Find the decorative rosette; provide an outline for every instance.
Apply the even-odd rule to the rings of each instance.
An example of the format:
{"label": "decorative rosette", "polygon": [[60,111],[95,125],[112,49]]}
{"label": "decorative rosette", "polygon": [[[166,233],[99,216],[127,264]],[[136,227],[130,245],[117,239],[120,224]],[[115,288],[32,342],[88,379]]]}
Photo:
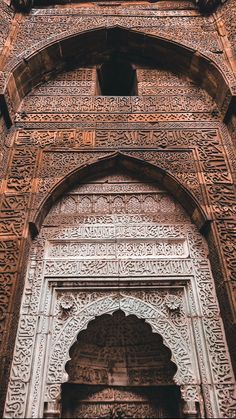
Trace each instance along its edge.
{"label": "decorative rosette", "polygon": [[69,294],[65,295],[63,295],[60,300],[60,306],[63,310],[68,311],[72,309],[74,305],[74,299],[72,295],[71,294],[67,295]]}
{"label": "decorative rosette", "polygon": [[181,303],[181,299],[177,296],[172,294],[168,294],[165,298],[165,304],[168,309],[172,311],[179,311],[180,309]]}

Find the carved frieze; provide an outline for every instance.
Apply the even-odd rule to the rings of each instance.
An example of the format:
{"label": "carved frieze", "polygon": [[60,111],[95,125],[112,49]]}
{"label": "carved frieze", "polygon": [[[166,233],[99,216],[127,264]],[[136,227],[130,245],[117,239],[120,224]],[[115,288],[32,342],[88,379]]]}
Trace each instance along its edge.
{"label": "carved frieze", "polygon": [[71,261],[64,262],[60,261],[55,262],[49,261],[46,263],[45,272],[47,276],[74,276],[78,274],[80,277],[85,276],[95,277],[100,276],[108,277],[115,276],[139,276],[166,275],[183,275],[192,273],[192,269],[191,262],[187,260],[180,261],[176,260],[167,261],[163,260],[158,261],[154,260],[145,261],[132,261],[120,260],[119,262],[115,261],[106,261],[100,259],[96,261],[79,262]]}
{"label": "carved frieze", "polygon": [[107,113],[104,114],[100,113],[60,113],[42,113],[38,114],[32,113],[27,114],[23,113],[16,113],[15,122],[21,126],[24,124],[34,124],[47,125],[52,123],[55,124],[67,124],[71,127],[71,123],[75,124],[88,123],[94,123],[95,119],[99,123],[139,123],[180,122],[192,122],[219,121],[219,116],[217,113],[207,112],[184,112],[180,113],[128,113],[115,113],[111,114]]}
{"label": "carved frieze", "polygon": [[102,258],[100,257],[111,259],[116,257],[121,258],[133,257],[140,258],[153,258],[151,257],[159,258],[163,257],[168,258],[183,257],[187,258],[188,254],[187,246],[183,239],[179,241],[175,240],[143,241],[121,241],[118,243],[115,241],[111,241],[100,244],[92,241],[88,242],[86,241],[82,242],[52,243],[52,244],[47,257],[52,258],[63,258],[65,254],[67,258],[76,257],[91,258]]}
{"label": "carved frieze", "polygon": [[186,97],[182,95],[177,96],[150,96],[152,95],[137,97],[122,97],[94,96],[96,97],[86,96],[82,97],[76,96],[28,96],[20,110],[29,113],[33,112],[36,108],[38,112],[46,110],[50,113],[58,112],[62,114],[65,107],[69,113],[84,113],[88,112],[101,113],[118,113],[122,112],[131,113],[138,113],[175,112],[182,112],[186,111],[190,112],[197,108],[199,112],[212,112],[215,107],[213,100],[205,100],[200,96],[195,94],[191,97],[186,95]]}
{"label": "carved frieze", "polygon": [[[217,131],[211,128],[207,129],[181,129],[177,130],[159,129],[121,129],[97,129],[92,130],[86,129],[82,130],[78,129],[50,130],[19,130],[17,134],[16,144],[22,146],[28,146],[54,148],[68,147],[75,148],[89,148],[93,147],[100,148],[105,148],[136,147],[184,147],[188,148],[190,144],[199,147],[200,156],[205,160],[209,154],[209,147],[211,151],[212,157],[215,156],[215,161],[220,159],[224,161],[224,156],[222,156],[222,149],[220,146],[221,142]],[[207,147],[208,153],[202,148],[203,144]],[[225,167],[218,167],[225,171]]]}

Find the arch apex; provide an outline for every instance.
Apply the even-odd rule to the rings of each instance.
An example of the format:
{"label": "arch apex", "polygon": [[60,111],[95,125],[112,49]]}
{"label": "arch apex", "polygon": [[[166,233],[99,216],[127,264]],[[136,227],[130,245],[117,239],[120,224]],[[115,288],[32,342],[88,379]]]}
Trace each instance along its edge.
{"label": "arch apex", "polygon": [[189,190],[172,174],[152,162],[133,156],[119,150],[112,153],[106,154],[98,157],[81,165],[69,173],[53,186],[47,194],[41,204],[37,213],[33,215],[29,222],[29,229],[31,237],[35,237],[39,232],[44,219],[52,206],[64,193],[76,185],[92,177],[96,177],[99,175],[108,174],[111,170],[119,168],[124,169],[134,176],[141,176],[145,179],[150,179],[161,184],[183,207],[197,227],[203,234],[208,232],[211,219],[200,204]]}
{"label": "arch apex", "polygon": [[225,72],[219,65],[207,56],[189,46],[172,39],[117,25],[108,27],[100,26],[84,31],[73,33],[60,38],[50,39],[49,42],[32,52],[18,56],[18,61],[8,65],[8,71],[5,84],[1,92],[2,98],[0,105],[8,127],[13,123],[15,115],[22,99],[37,85],[45,80],[45,76],[49,76],[63,70],[71,62],[78,66],[96,62],[95,57],[114,51],[120,51],[124,54],[130,55],[137,60],[149,62],[157,66],[165,66],[169,69],[184,75],[195,81],[209,93],[216,102],[224,118],[229,111],[232,95],[232,90]]}

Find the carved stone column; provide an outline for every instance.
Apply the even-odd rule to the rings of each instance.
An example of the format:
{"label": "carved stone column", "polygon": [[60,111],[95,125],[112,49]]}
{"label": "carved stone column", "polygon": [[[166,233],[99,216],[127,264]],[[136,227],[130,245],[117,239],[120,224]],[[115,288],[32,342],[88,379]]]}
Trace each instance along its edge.
{"label": "carved stone column", "polygon": [[50,401],[45,403],[44,412],[44,418],[51,419],[60,418],[60,403],[57,401]]}
{"label": "carved stone column", "polygon": [[46,394],[44,406],[44,413],[43,417],[49,419],[61,418],[61,385],[59,384],[52,384],[47,386],[46,390]]}
{"label": "carved stone column", "polygon": [[185,401],[184,404],[182,411],[183,415],[184,418],[189,419],[196,419],[198,416],[198,412],[197,405],[195,401]]}
{"label": "carved stone column", "polygon": [[201,396],[200,387],[197,385],[187,385],[185,386],[181,386],[181,394],[183,402],[183,407],[182,409],[183,417],[187,419],[196,419],[200,417],[204,418],[204,414],[200,411],[202,411],[201,406],[202,397]]}

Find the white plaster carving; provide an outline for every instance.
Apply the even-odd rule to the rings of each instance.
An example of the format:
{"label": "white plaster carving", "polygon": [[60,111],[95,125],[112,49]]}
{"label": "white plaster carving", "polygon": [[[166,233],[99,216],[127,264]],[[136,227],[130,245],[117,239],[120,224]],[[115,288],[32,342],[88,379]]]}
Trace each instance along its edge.
{"label": "white plaster carving", "polygon": [[[182,398],[194,409],[194,402],[204,404],[208,417],[235,417],[235,404],[234,381],[209,263],[207,259],[208,251],[205,241],[187,217],[182,215],[181,223],[175,222],[174,213],[176,205],[170,197],[160,191],[152,191],[153,185],[146,189],[139,184],[135,195],[135,183],[125,185],[122,196],[118,178],[117,182],[104,187],[97,200],[99,183],[76,189],[53,208],[31,250],[19,325],[4,416],[8,418],[43,417],[44,401],[57,409],[60,396],[61,384],[67,380],[65,365],[69,358],[69,350],[79,334],[95,317],[121,310],[127,315],[131,314],[145,320],[151,327],[153,332],[162,336],[164,345],[171,350],[172,360],[178,367],[174,378],[177,385],[181,386]],[[160,200],[164,202],[168,216],[163,224],[163,217],[153,211],[154,202],[160,204]],[[135,282],[135,288],[125,288],[122,281]],[[50,224],[53,217],[57,217],[58,228]],[[96,285],[96,291],[87,286],[92,280]],[[147,286],[143,289],[142,284],[145,279]],[[201,417],[204,417],[204,408],[201,408]],[[109,290],[108,281],[114,285]]]}

